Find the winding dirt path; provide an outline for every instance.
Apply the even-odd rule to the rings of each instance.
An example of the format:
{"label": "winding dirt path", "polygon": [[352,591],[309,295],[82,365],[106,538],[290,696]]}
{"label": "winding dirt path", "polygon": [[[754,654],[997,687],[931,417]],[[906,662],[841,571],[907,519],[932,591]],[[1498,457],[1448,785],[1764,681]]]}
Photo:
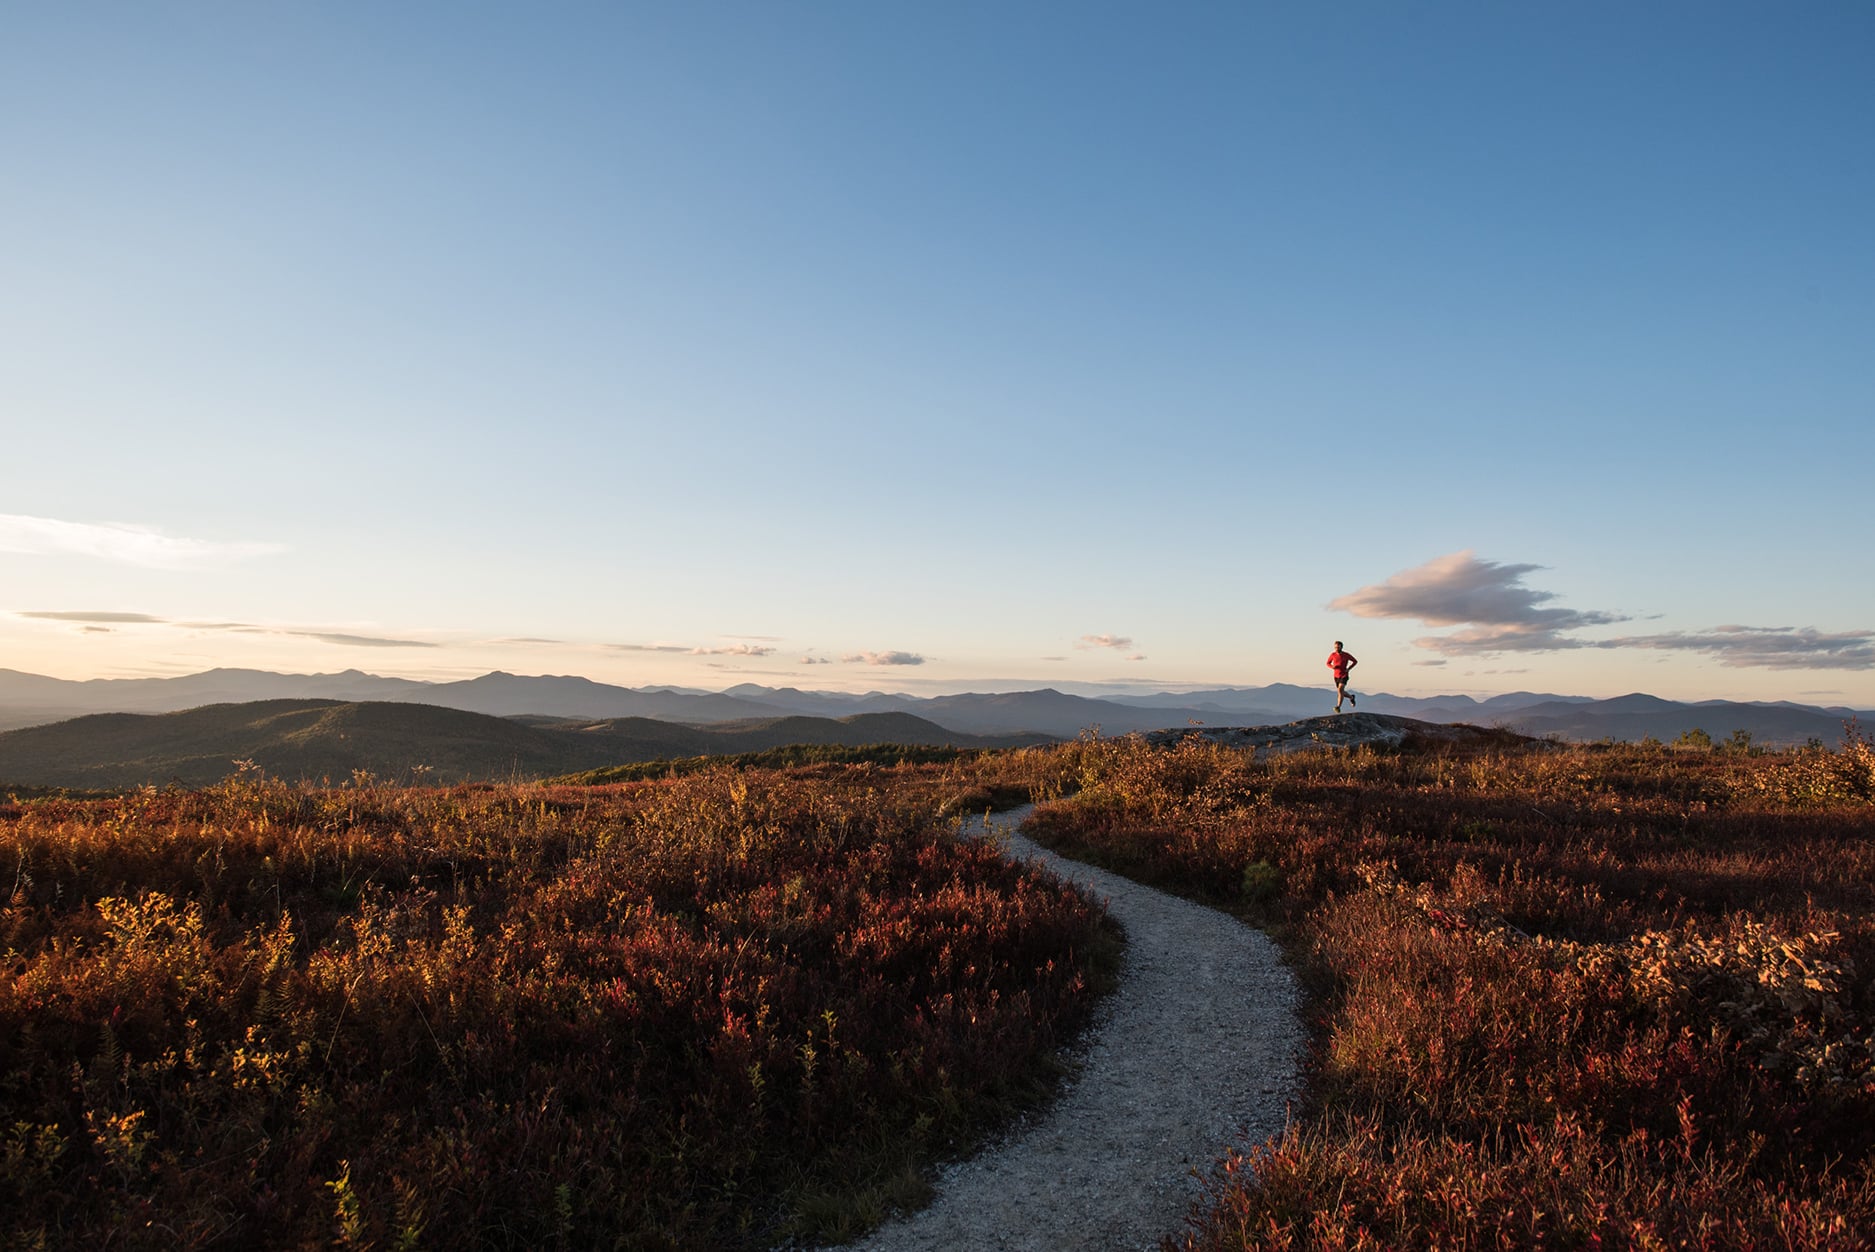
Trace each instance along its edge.
{"label": "winding dirt path", "polygon": [[1303,1040],[1293,980],[1269,938],[1224,914],[1051,853],[1014,832],[1029,809],[998,815],[989,833],[1006,838],[1013,854],[1044,865],[1107,904],[1128,937],[1117,990],[1104,1002],[1082,1045],[1079,1077],[1047,1111],[980,1155],[943,1170],[932,1205],[848,1247],[864,1251],[1148,1249],[1179,1229],[1198,1191],[1198,1176],[1209,1171],[1228,1145],[1258,1142],[1283,1128],[1288,1100],[1296,1089]]}

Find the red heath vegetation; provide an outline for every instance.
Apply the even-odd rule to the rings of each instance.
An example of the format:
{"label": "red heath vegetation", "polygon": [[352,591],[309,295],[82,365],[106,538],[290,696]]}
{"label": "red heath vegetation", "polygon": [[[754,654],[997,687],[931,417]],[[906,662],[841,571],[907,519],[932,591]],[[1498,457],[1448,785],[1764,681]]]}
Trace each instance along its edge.
{"label": "red heath vegetation", "polygon": [[975,842],[956,839],[932,816],[961,783],[931,767],[707,773],[600,788],[486,786],[293,788],[244,773],[207,792],[145,790],[110,799],[39,798],[0,804],[0,1227],[9,1246],[735,1247],[852,1231],[919,1193],[919,1169],[1050,1088],[1054,1051],[1084,1021],[1113,942],[1096,907]]}
{"label": "red heath vegetation", "polygon": [[1262,760],[1195,739],[1165,750],[1134,740],[1086,741],[1061,749],[1057,772],[1079,790],[1036,811],[1026,831],[1061,850],[1238,912],[1281,936],[1311,991],[1315,1041],[1310,1099],[1285,1135],[1227,1164],[1178,1246],[1189,1249],[1461,1247],[1868,1247],[1875,1222],[1875,757],[1853,728],[1841,750],[1776,753],[1540,744],[1467,751],[1410,743],[1398,752],[1317,752]]}

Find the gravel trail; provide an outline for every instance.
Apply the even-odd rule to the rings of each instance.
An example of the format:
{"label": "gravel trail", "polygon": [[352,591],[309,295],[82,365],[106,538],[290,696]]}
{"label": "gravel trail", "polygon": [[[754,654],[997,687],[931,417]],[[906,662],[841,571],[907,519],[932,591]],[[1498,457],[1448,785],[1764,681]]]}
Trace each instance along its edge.
{"label": "gravel trail", "polygon": [[1013,854],[1042,864],[1107,904],[1128,938],[1117,989],[1102,1005],[1080,1048],[1080,1075],[1049,1109],[979,1155],[941,1171],[933,1204],[847,1247],[865,1252],[996,1249],[1046,1250],[1149,1249],[1179,1230],[1198,1191],[1197,1174],[1207,1173],[1228,1145],[1259,1142],[1284,1127],[1287,1101],[1296,1090],[1304,1035],[1295,1011],[1297,988],[1269,938],[1224,914],[1051,853],[1012,831],[1030,811],[1026,807],[995,818],[993,833],[1005,834]]}

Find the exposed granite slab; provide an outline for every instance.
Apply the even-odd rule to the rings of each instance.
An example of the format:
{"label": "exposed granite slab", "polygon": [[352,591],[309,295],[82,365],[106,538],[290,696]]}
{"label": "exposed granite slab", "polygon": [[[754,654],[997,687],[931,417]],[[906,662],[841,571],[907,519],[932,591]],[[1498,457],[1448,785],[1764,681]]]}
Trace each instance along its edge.
{"label": "exposed granite slab", "polygon": [[1509,732],[1461,724],[1437,724],[1404,717],[1349,711],[1272,726],[1242,727],[1213,726],[1197,723],[1143,733],[1144,740],[1157,746],[1167,746],[1194,736],[1227,746],[1284,752],[1313,748],[1397,747],[1408,739],[1459,744],[1477,744],[1526,740]]}

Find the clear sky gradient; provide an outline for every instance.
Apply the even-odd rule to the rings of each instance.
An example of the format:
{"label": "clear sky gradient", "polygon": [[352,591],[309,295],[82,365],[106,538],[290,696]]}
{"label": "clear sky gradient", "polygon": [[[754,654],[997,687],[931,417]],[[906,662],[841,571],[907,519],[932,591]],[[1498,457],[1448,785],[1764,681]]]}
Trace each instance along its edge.
{"label": "clear sky gradient", "polygon": [[1875,705],[1875,597],[1867,527],[1875,394],[1875,10],[1867,4],[558,4],[226,3],[10,6],[0,30],[0,665],[72,678],[183,673],[218,665],[459,677],[494,669],[713,688],[748,681],[836,689],[1320,682],[1330,643],[1347,639],[1368,690],[1626,692]]}

